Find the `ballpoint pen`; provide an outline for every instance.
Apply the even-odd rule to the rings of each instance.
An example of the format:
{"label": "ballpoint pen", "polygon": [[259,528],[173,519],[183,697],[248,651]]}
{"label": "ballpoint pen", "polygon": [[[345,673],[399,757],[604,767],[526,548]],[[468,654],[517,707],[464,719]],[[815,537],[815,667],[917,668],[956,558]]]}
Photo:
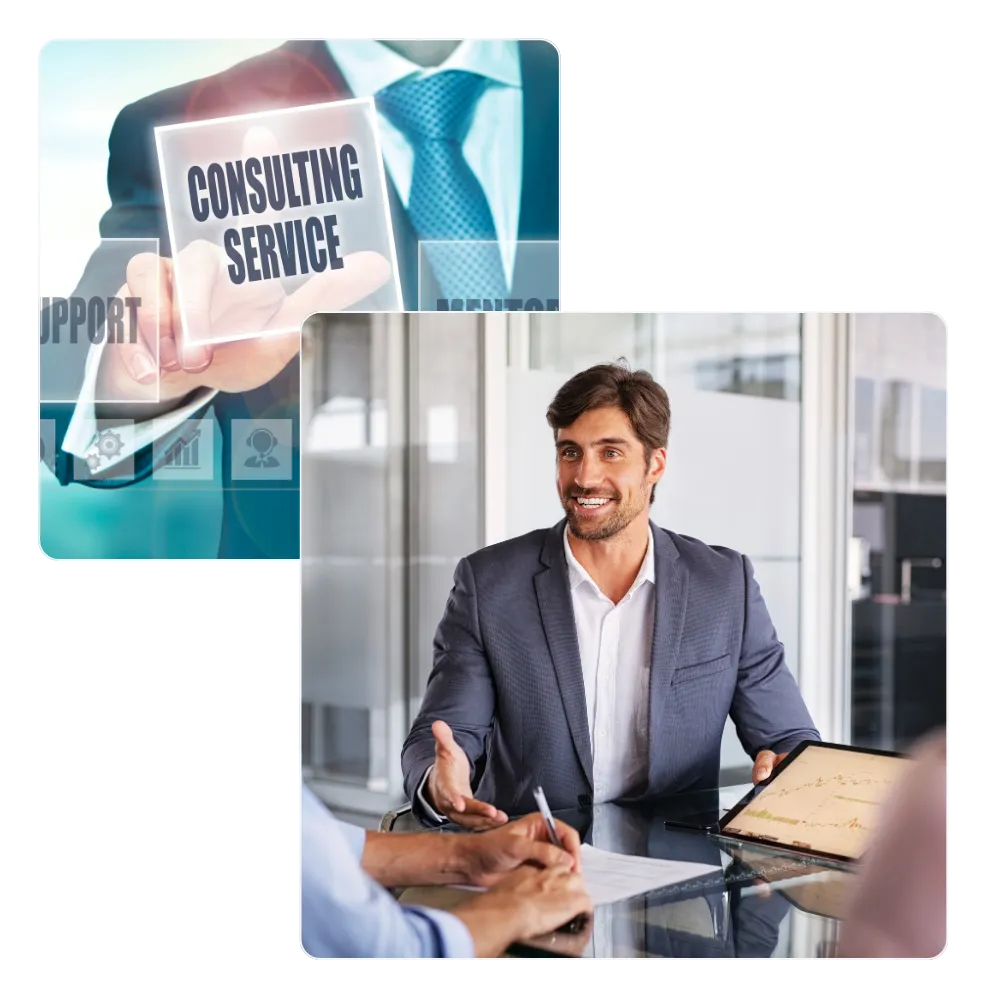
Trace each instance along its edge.
{"label": "ballpoint pen", "polygon": [[[542,787],[538,786],[533,789],[533,794],[540,813],[546,826],[550,841],[557,847],[565,849],[556,831],[555,822]],[[587,915],[580,914],[560,927],[556,928],[556,932],[567,932],[573,934],[579,933],[587,923]]]}
{"label": "ballpoint pen", "polygon": [[563,845],[557,833],[553,817],[543,790],[541,786],[536,786],[532,792],[540,813],[546,825],[551,842],[556,846],[562,848]]}

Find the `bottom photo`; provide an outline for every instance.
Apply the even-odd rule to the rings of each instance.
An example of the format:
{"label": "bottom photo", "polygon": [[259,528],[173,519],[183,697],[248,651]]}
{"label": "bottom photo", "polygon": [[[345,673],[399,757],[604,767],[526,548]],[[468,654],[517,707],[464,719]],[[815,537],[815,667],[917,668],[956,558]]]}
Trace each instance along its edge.
{"label": "bottom photo", "polygon": [[302,946],[313,957],[933,957],[945,946],[946,520],[946,331],[930,314],[618,314],[437,312],[315,315],[303,329],[300,438],[302,605]]}

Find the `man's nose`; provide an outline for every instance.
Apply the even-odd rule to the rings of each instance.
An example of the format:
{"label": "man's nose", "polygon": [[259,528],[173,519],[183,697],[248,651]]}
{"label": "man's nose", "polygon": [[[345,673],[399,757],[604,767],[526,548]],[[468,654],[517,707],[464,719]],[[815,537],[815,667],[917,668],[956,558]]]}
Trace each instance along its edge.
{"label": "man's nose", "polygon": [[602,474],[598,464],[594,459],[585,455],[581,460],[577,468],[575,477],[577,486],[583,489],[592,489],[602,484],[603,479]]}

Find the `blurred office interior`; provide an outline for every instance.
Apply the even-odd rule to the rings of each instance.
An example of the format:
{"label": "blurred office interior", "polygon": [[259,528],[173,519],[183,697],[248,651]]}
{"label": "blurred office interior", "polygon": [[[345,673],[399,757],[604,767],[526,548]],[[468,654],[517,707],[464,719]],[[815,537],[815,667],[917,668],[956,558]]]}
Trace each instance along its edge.
{"label": "blurred office interior", "polygon": [[[302,353],[302,753],[305,778],[338,814],[370,825],[403,800],[399,752],[430,672],[433,633],[444,608],[457,560],[479,547],[557,522],[562,515],[554,484],[554,448],[544,411],[559,386],[578,370],[620,358],[652,372],[670,394],[673,417],[666,472],[651,513],[656,524],[748,554],[792,669],[825,740],[901,751],[945,720],[946,330],[935,315],[761,314],[642,315],[546,313],[428,313],[317,316],[307,325]],[[720,785],[749,781],[749,764],[730,725],[724,736]]]}

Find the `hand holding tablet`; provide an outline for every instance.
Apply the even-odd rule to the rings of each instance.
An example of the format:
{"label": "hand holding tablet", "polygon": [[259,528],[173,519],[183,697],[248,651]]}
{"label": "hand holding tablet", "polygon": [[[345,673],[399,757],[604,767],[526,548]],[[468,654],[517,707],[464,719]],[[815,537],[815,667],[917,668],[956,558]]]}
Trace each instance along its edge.
{"label": "hand holding tablet", "polygon": [[811,741],[801,743],[775,769],[770,778],[756,787],[719,821],[720,837],[758,843],[774,848],[847,863],[858,861],[878,821],[883,803],[914,761],[899,753]]}

